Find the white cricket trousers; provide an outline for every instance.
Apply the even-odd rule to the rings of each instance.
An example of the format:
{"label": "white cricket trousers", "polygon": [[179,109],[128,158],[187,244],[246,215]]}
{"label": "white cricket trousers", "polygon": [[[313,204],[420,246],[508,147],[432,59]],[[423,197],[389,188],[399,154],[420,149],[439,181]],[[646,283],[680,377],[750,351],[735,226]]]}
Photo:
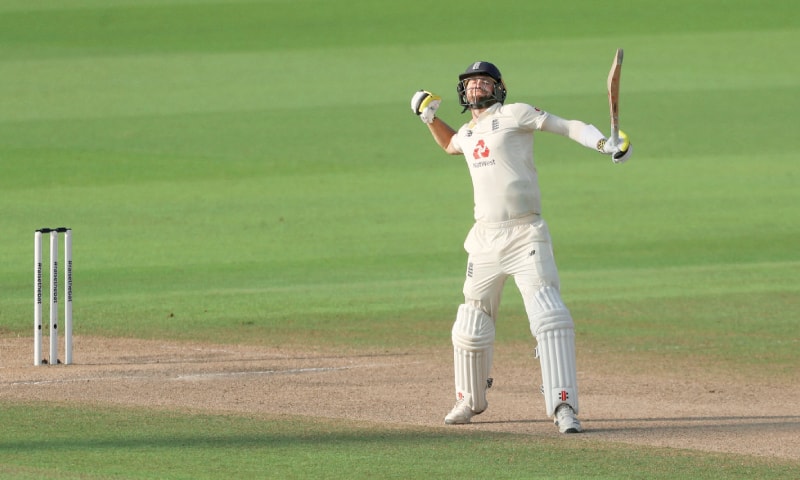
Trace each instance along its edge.
{"label": "white cricket trousers", "polygon": [[[481,309],[496,321],[504,285],[507,278],[512,275],[523,298],[529,319],[534,319],[538,306],[530,305],[536,292],[542,287],[550,286],[560,290],[560,284],[547,223],[537,214],[522,218],[497,224],[477,223],[472,227],[464,243],[464,247],[468,254],[467,272],[463,290],[466,304]],[[534,332],[536,326],[531,325]]]}

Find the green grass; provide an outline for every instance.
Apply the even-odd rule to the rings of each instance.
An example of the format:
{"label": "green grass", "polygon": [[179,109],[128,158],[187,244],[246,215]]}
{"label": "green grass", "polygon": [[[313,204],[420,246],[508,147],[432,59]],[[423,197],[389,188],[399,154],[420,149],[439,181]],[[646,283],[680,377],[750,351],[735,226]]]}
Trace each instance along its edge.
{"label": "green grass", "polygon": [[[19,479],[53,477],[66,479],[133,478],[217,479],[222,478],[385,478],[389,479],[465,477],[484,471],[499,479],[530,478],[620,478],[620,473],[635,470],[635,478],[665,479],[682,478],[755,478],[769,470],[771,479],[793,478],[797,470],[788,462],[657,448],[640,448],[588,441],[569,441],[557,437],[535,438],[530,436],[488,433],[463,434],[446,428],[426,429],[408,427],[378,428],[366,423],[344,423],[304,418],[248,418],[224,415],[183,415],[172,412],[137,409],[104,408],[90,411],[67,406],[37,405],[30,407],[11,406],[0,411],[0,419],[6,427],[4,440],[0,440],[0,461],[5,473]],[[574,460],[569,462],[548,460],[567,457]]]}
{"label": "green grass", "polygon": [[[537,165],[566,299],[576,319],[579,346],[612,355],[705,361],[724,371],[792,377],[800,360],[797,335],[800,192],[792,125],[800,95],[800,70],[795,47],[800,41],[800,7],[785,1],[654,1],[597,3],[590,0],[489,5],[484,2],[264,1],[5,0],[0,6],[0,212],[0,336],[31,335],[31,234],[38,227],[67,225],[74,229],[76,334],[278,345],[306,344],[360,348],[447,345],[466,260],[460,244],[471,223],[471,185],[461,159],[444,155],[407,108],[411,93],[423,87],[445,96],[440,116],[456,127],[463,120],[454,93],[456,74],[477,58],[497,62],[507,79],[510,101],[527,101],[563,117],[583,119],[607,130],[605,77],[614,47],[626,47],[620,117],[636,148],[633,160],[622,167],[559,137],[537,136]],[[773,475],[773,467],[751,458],[484,434],[455,435],[436,430],[350,426],[312,419],[252,419],[159,413],[157,426],[138,411],[103,409],[97,428],[77,420],[96,413],[76,406],[57,407],[33,430],[24,406],[3,401],[0,464],[8,478],[94,477],[214,478],[214,468],[249,473],[276,464],[282,477],[360,478],[408,478],[454,466],[481,475],[520,477],[533,470],[540,478],[749,478]],[[530,341],[519,297],[511,286],[504,299],[498,342]],[[58,464],[52,429],[86,438],[69,449],[76,473]],[[575,460],[569,472],[557,458],[565,448]],[[793,464],[775,474],[790,478]],[[20,447],[36,450],[27,461]],[[482,455],[462,455],[479,447]]]}

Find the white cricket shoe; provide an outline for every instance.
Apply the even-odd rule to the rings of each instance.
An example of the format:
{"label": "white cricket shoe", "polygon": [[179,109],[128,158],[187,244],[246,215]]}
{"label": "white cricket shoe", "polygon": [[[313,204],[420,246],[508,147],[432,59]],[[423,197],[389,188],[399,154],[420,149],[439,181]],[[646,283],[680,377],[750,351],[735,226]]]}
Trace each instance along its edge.
{"label": "white cricket shoe", "polygon": [[444,423],[449,425],[456,424],[466,424],[470,423],[472,417],[483,412],[484,411],[478,412],[473,411],[466,401],[466,399],[462,399],[458,400],[453,408],[445,418]]}
{"label": "white cricket shoe", "polygon": [[574,411],[570,405],[564,403],[557,407],[554,420],[555,425],[558,426],[560,433],[580,433],[582,429],[581,425],[574,412]]}

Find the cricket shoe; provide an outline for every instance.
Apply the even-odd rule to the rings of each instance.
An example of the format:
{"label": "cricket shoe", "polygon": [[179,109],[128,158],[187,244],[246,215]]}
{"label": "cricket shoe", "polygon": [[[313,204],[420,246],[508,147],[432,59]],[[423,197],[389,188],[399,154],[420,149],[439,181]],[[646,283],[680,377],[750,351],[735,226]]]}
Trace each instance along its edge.
{"label": "cricket shoe", "polygon": [[470,423],[472,417],[483,412],[484,411],[476,412],[472,410],[465,398],[463,398],[458,400],[453,408],[445,418],[444,423],[449,425],[456,424],[466,424]]}
{"label": "cricket shoe", "polygon": [[582,427],[572,407],[565,403],[557,407],[555,414],[554,422],[561,433],[578,433],[582,432]]}

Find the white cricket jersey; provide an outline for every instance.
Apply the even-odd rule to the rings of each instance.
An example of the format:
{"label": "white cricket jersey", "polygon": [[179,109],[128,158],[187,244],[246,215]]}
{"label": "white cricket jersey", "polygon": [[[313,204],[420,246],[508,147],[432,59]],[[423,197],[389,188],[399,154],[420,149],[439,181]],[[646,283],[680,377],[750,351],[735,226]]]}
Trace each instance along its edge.
{"label": "white cricket jersey", "polygon": [[478,119],[462,126],[451,141],[451,145],[463,153],[471,175],[474,189],[474,217],[477,222],[495,223],[512,220],[541,212],[540,190],[533,155],[533,132],[541,129],[547,113],[530,105],[519,103],[504,105],[498,103],[493,105],[480,115]]}

